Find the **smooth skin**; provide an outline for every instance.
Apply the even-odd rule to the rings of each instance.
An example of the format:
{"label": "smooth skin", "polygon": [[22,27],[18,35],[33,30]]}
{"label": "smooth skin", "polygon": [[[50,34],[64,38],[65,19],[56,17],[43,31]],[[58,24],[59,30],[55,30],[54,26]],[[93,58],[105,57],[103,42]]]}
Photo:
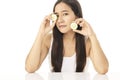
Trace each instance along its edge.
{"label": "smooth skin", "polygon": [[[48,53],[50,46],[52,36],[53,35],[49,33],[53,28],[56,23],[57,27],[61,33],[64,33],[63,37],[64,51],[64,56],[69,57],[73,55],[74,55],[75,51],[75,33],[78,33],[83,35],[87,37],[88,37],[86,41],[86,54],[88,58],[89,56],[93,64],[95,69],[98,73],[103,74],[107,73],[108,71],[109,64],[107,59],[103,51],[91,26],[85,19],[76,17],[74,13],[69,6],[64,3],[60,2],[55,8],[55,14],[57,15],[58,19],[51,24],[53,25],[50,25],[50,15],[46,16],[40,26],[40,28],[37,35],[36,40],[35,40],[33,45],[26,59],[25,68],[27,72],[32,73],[39,69],[40,66],[46,57]],[[70,28],[70,24],[73,22],[74,22],[81,26],[82,26],[82,30],[73,30]]]}

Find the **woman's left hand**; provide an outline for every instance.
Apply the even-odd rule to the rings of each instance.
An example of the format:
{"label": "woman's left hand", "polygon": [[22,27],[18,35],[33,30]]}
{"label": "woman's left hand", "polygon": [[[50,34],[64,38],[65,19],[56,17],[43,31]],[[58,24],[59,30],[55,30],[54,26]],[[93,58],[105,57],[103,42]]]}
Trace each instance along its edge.
{"label": "woman's left hand", "polygon": [[75,24],[76,23],[82,27],[82,29],[80,30],[73,30],[73,31],[81,34],[85,36],[89,36],[88,37],[94,34],[94,33],[89,23],[82,18],[79,18],[75,20]]}

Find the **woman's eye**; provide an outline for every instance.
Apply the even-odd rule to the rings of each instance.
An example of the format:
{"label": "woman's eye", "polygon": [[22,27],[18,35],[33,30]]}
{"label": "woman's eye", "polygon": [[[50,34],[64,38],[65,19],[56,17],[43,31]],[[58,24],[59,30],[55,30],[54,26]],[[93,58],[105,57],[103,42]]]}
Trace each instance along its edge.
{"label": "woman's eye", "polygon": [[60,17],[58,16],[60,15],[56,14],[57,17]]}
{"label": "woman's eye", "polygon": [[64,13],[63,16],[69,15],[68,14],[68,13]]}

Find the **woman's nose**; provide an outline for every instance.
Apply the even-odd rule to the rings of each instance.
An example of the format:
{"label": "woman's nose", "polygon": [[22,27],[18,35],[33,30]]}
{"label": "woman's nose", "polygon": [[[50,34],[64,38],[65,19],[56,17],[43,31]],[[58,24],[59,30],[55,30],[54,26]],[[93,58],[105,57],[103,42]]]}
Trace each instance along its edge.
{"label": "woman's nose", "polygon": [[63,17],[61,16],[59,16],[57,22],[59,23],[63,22]]}

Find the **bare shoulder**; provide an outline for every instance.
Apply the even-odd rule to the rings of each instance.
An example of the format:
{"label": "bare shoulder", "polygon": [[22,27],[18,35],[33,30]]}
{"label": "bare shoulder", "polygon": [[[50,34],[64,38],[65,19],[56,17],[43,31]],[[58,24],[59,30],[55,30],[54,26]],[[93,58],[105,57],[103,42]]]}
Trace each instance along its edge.
{"label": "bare shoulder", "polygon": [[86,40],[86,54],[88,58],[90,54],[91,45],[90,40],[88,37]]}
{"label": "bare shoulder", "polygon": [[47,48],[49,48],[51,43],[52,33],[50,33],[45,36],[43,41],[44,45],[46,45]]}

